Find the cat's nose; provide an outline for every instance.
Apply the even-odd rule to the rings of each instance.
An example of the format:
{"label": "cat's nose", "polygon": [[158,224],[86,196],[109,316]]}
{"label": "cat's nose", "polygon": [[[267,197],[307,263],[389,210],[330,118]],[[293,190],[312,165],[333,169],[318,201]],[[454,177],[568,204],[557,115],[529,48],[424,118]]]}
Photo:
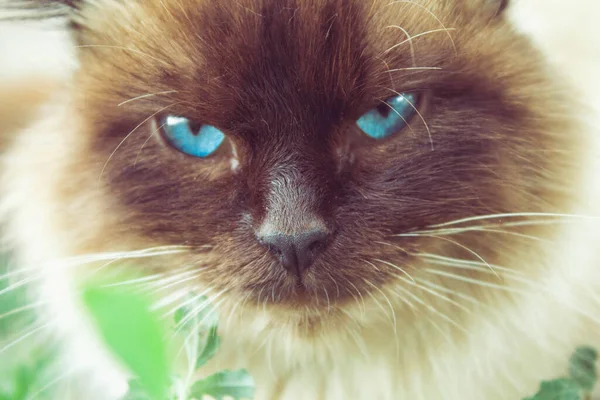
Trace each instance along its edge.
{"label": "cat's nose", "polygon": [[314,231],[298,233],[290,235],[277,233],[259,236],[259,241],[269,248],[272,253],[279,257],[282,266],[291,273],[301,278],[306,270],[311,266],[316,258],[326,247],[330,234],[325,230],[312,230]]}

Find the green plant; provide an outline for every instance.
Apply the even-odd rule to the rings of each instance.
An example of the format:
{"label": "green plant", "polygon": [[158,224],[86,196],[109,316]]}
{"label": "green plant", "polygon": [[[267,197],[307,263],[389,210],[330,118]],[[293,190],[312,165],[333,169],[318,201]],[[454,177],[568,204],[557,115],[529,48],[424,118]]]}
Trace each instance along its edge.
{"label": "green plant", "polygon": [[[23,277],[15,274],[11,275],[7,258],[4,254],[0,253],[0,338],[8,336],[15,331],[15,328],[24,326],[32,323],[34,319],[34,315],[27,306],[27,302],[26,285]],[[15,282],[11,282],[11,277],[13,277]]]}
{"label": "green plant", "polygon": [[562,377],[554,380],[541,382],[539,391],[535,395],[523,400],[587,400],[591,399],[591,393],[597,381],[597,369],[596,364],[598,355],[596,350],[587,346],[583,346],[576,349],[570,358],[568,369],[568,377]]}
{"label": "green plant", "polygon": [[[150,311],[151,299],[125,287],[98,280],[95,284],[89,284],[83,288],[81,297],[106,344],[131,372],[137,377],[130,382],[130,389],[124,400],[186,400],[199,399],[206,394],[220,400],[225,396],[236,399],[249,399],[253,397],[254,383],[251,377],[245,370],[231,371],[222,371],[199,380],[195,380],[198,370],[212,359],[219,347],[218,324],[217,313],[205,296],[198,296],[188,299],[185,306],[178,309],[170,324],[163,323],[161,317]],[[26,279],[9,269],[7,258],[0,253],[0,348],[2,355],[0,365],[0,400],[53,399],[59,397],[60,376],[57,372],[56,357],[53,347],[36,334],[22,341],[23,335],[29,332],[37,332],[40,324],[35,318],[34,306],[27,302]],[[169,338],[183,342],[186,358],[190,361],[187,375],[182,377],[173,374],[172,360],[167,349]]]}
{"label": "green plant", "polygon": [[179,308],[175,313],[175,334],[183,336],[183,343],[188,361],[188,374],[184,377],[172,374],[172,368],[167,361],[167,330],[160,321],[160,317],[151,312],[149,299],[137,293],[125,290],[119,287],[94,286],[86,289],[83,296],[86,305],[106,343],[136,377],[130,383],[130,389],[124,400],[184,400],[201,399],[205,394],[219,400],[226,396],[238,400],[252,398],[254,393],[254,383],[250,375],[244,370],[219,372],[194,382],[193,378],[198,370],[205,365],[216,354],[219,344],[217,313],[205,296],[192,297],[186,306]]}
{"label": "green plant", "polygon": [[0,252],[0,400],[24,400],[41,393],[47,385],[50,373],[49,369],[53,362],[55,357],[53,349],[39,344],[33,337],[27,344],[20,341],[24,333],[30,332],[31,327],[35,321],[35,315],[27,301],[26,287],[24,277],[10,270],[7,255]]}
{"label": "green plant", "polygon": [[169,368],[167,358],[166,346],[164,340],[166,333],[156,317],[150,312],[148,299],[133,292],[111,287],[92,287],[85,290],[83,294],[84,301],[96,323],[98,329],[107,344],[128,368],[135,373],[140,384],[152,399],[162,399],[167,395],[169,380]]}

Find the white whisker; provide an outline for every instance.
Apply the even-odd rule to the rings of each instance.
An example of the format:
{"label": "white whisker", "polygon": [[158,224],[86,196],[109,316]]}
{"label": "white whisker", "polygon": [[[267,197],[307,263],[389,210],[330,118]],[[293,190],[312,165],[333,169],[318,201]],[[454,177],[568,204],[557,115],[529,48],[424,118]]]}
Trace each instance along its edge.
{"label": "white whisker", "polygon": [[481,286],[500,290],[524,295],[526,292],[513,288],[499,285],[491,283],[484,281],[478,280],[463,276],[434,269],[424,269],[424,271],[432,274],[449,278],[479,286]]}
{"label": "white whisker", "polygon": [[471,249],[453,240],[439,236],[433,235],[423,235],[425,236],[435,238],[446,241],[462,248],[475,256],[485,264],[497,277],[497,278],[501,279],[500,275],[498,274],[490,264],[477,253]]}
{"label": "white whisker", "polygon": [[50,323],[46,323],[33,329],[25,334],[21,335],[15,340],[9,343],[2,348],[0,350],[0,354],[4,353],[7,350],[20,343],[29,337],[39,332],[44,329],[48,328],[51,324]]}
{"label": "white whisker", "polygon": [[407,103],[412,107],[422,121],[428,133],[429,140],[430,140],[431,149],[433,152],[434,148],[432,134],[430,129],[428,125],[423,116],[416,106],[406,97],[400,93],[392,89],[388,89],[399,96],[402,96]]}
{"label": "white whisker", "polygon": [[399,116],[403,121],[409,129],[414,136],[414,131],[408,122],[396,109],[386,102],[382,100],[379,100],[379,102],[383,104],[388,107],[388,108]]}
{"label": "white whisker", "polygon": [[331,307],[329,295],[327,290],[325,286],[323,286],[323,289],[326,297],[327,303],[327,312],[330,313],[331,309]]}
{"label": "white whisker", "polygon": [[62,267],[66,267],[75,266],[97,262],[118,259],[132,259],[154,257],[170,255],[184,252],[190,246],[161,246],[139,250],[116,252],[93,253],[54,260],[48,263],[50,265],[58,265]]}
{"label": "white whisker", "polygon": [[[395,335],[397,334],[397,321],[395,313],[395,311],[390,300],[389,299],[382,290],[367,280],[365,280],[365,284],[366,283],[373,288],[379,292],[384,298],[388,304],[389,308],[391,312],[393,326],[393,330]],[[379,303],[371,293],[369,291],[369,293],[374,300],[379,304]],[[387,315],[387,313],[383,307],[382,308]]]}
{"label": "white whisker", "polygon": [[[222,300],[214,304],[211,300],[208,304],[212,306],[212,310],[207,314],[190,329],[190,333],[185,337],[183,344],[176,356],[175,359],[179,358],[182,349],[185,348],[188,361],[188,373],[185,381],[185,387],[189,387],[196,367],[195,367],[198,356],[198,344],[200,336],[200,328],[205,321],[213,316],[213,313],[217,313],[217,308],[222,302]],[[203,311],[204,308],[195,313],[194,317],[199,313]],[[182,326],[180,326],[173,336],[174,337]]]}
{"label": "white whisker", "polygon": [[18,314],[38,307],[44,304],[46,304],[46,302],[36,302],[38,303],[33,303],[23,306],[14,309],[4,313],[5,314],[0,314],[0,320],[1,320],[10,316]]}
{"label": "white whisker", "polygon": [[159,287],[149,292],[150,294],[154,294],[171,288],[182,284],[183,283],[188,282],[192,280],[196,280],[201,274],[202,269],[198,269],[189,271],[191,274],[190,276],[186,276],[181,279],[175,281],[165,285],[162,284],[165,282],[159,282]]}
{"label": "white whisker", "polygon": [[74,373],[79,369],[78,367],[74,367],[74,368],[69,369],[64,373],[55,378],[39,389],[39,390],[27,397],[27,399],[34,399],[38,398],[38,396],[47,390],[61,381],[67,378]]}
{"label": "white whisker", "polygon": [[[230,325],[230,321],[235,312],[240,305],[244,303],[244,301],[240,302],[238,301],[237,300],[232,308],[231,308],[227,318],[226,319],[224,325],[225,327],[229,327]],[[251,292],[249,292],[246,294],[246,298],[250,296]]]}
{"label": "white whisker", "polygon": [[264,337],[264,338],[261,342],[254,350],[250,355],[251,359],[252,358],[263,348],[266,343],[270,338],[270,335],[268,331],[267,334],[263,335]]}
{"label": "white whisker", "polygon": [[411,71],[414,70],[442,70],[442,68],[440,67],[405,67],[403,68],[399,68],[391,69],[387,72]]}
{"label": "white whisker", "polygon": [[367,347],[364,341],[357,333],[354,329],[348,329],[347,331],[349,335],[350,335],[357,345],[362,355],[364,356],[367,363],[370,363],[370,358],[369,353],[367,349]]}
{"label": "white whisker", "polygon": [[245,306],[253,295],[254,295],[254,289],[250,290],[244,298],[241,303],[241,310],[239,319],[242,320],[243,320],[244,316]]}
{"label": "white whisker", "polygon": [[156,133],[157,132],[165,126],[165,123],[164,123],[157,128],[158,129],[153,130],[144,142],[138,151],[135,158],[133,166],[136,167],[139,157],[142,151],[145,146],[149,141]]}
{"label": "white whisker", "polygon": [[115,287],[131,285],[135,285],[139,283],[145,283],[155,281],[161,278],[167,274],[163,273],[160,273],[139,278],[122,281],[121,281],[114,283],[102,285],[102,287]]}
{"label": "white whisker", "polygon": [[261,304],[261,300],[262,294],[264,290],[264,287],[261,287],[261,289],[258,294],[256,303],[258,304],[256,305]]}
{"label": "white whisker", "polygon": [[384,52],[383,55],[408,42],[411,46],[411,52],[413,55],[414,60],[414,55],[413,40],[419,37],[434,33],[441,32],[455,31],[457,29],[453,28],[441,29],[436,29],[425,32],[411,36],[407,32],[407,31],[396,25],[392,25],[387,28],[396,28],[400,29],[405,33],[408,38],[400,43],[394,45]]}
{"label": "white whisker", "polygon": [[187,293],[183,291],[176,291],[174,292],[162,297],[151,306],[150,310],[154,312],[159,310],[176,302],[178,302],[184,297],[186,297]]}
{"label": "white whisker", "polygon": [[17,282],[9,285],[9,286],[2,290],[0,290],[0,296],[7,293],[25,286],[26,285],[40,278],[30,277],[28,277]]}
{"label": "white whisker", "polygon": [[[268,344],[266,354],[267,363],[269,371],[271,374],[272,378],[276,379],[277,375],[273,367],[273,360],[272,362],[273,355],[272,348],[273,340],[268,340]],[[269,336],[270,337],[275,334],[275,329],[271,329],[268,334]]]}
{"label": "white whisker", "polygon": [[367,260],[361,260],[364,262],[373,267],[375,270],[380,272],[381,271],[376,265],[371,262]]}
{"label": "white whisker", "polygon": [[443,30],[445,30],[448,37],[451,42],[453,48],[456,55],[458,55],[456,45],[451,35],[450,34],[449,30],[437,16],[431,11],[427,8],[423,6],[412,1],[402,0],[393,0],[391,4],[389,5],[402,3],[416,6],[422,9],[428,13],[442,26]]}
{"label": "white whisker", "polygon": [[[194,318],[205,309],[208,307],[214,306],[214,301],[218,299],[226,291],[223,290],[213,296],[208,298],[203,302],[202,302],[194,309],[189,312],[188,315],[179,322],[179,326],[174,334],[174,335],[188,322],[193,318]],[[196,299],[199,299],[198,295]],[[203,320],[200,322],[204,322],[204,318]]]}
{"label": "white whisker", "polygon": [[418,279],[423,285],[428,286],[438,291],[447,293],[453,296],[455,296],[464,300],[472,303],[479,306],[482,304],[475,297],[469,296],[465,294],[436,284],[424,279]]}
{"label": "white whisker", "polygon": [[416,59],[414,46],[411,35],[405,29],[400,26],[396,25],[392,25],[387,27],[388,28],[394,28],[398,29],[403,32],[407,39],[398,44],[391,47],[387,50],[382,53],[382,55],[384,55],[395,48],[407,42],[409,43],[411,58],[413,67],[416,67]]}
{"label": "white whisker", "polygon": [[171,107],[174,105],[181,103],[182,102],[175,102],[163,107],[149,116],[130,131],[119,143],[113,151],[109,156],[107,160],[104,164],[99,176],[98,180],[101,180],[103,174],[108,164],[114,155],[118,150],[133,133],[140,127],[152,118],[158,114]]}
{"label": "white whisker", "polygon": [[465,260],[456,258],[441,256],[436,254],[424,253],[418,253],[417,255],[423,258],[425,258],[428,263],[465,269],[475,270],[487,273],[494,273],[488,266],[488,265],[492,266],[494,271],[500,271],[509,275],[518,275],[522,273],[511,269],[496,265],[489,264],[485,264],[481,262],[472,260]]}
{"label": "white whisker", "polygon": [[413,277],[407,272],[403,269],[392,263],[381,259],[374,259],[374,261],[380,262],[392,267],[403,273],[405,275],[414,283],[415,283],[415,281]]}
{"label": "white whisker", "polygon": [[[366,304],[362,295],[359,289],[348,279],[346,279],[347,283],[354,288],[354,289],[360,298],[360,299],[362,303],[362,310],[363,316],[366,312]],[[358,303],[358,299],[354,298],[357,300],[357,305]]]}
{"label": "white whisker", "polygon": [[464,218],[439,224],[431,225],[430,228],[438,228],[470,222],[492,219],[527,217],[548,217],[561,218],[584,219],[598,219],[598,216],[592,216],[573,214],[545,213],[537,212],[522,212],[518,213],[505,213],[484,215]]}
{"label": "white whisker", "polygon": [[469,335],[469,332],[445,314],[441,312],[434,307],[422,300],[422,299],[401,286],[398,286],[398,288],[418,303],[425,307],[428,310],[448,322],[468,335]]}
{"label": "white whisker", "polygon": [[[208,288],[196,295],[194,295],[187,300],[180,304],[179,304],[175,307],[174,307],[167,312],[162,315],[162,318],[164,318],[175,313],[177,310],[185,307],[192,303],[194,303],[199,300],[199,299],[212,291],[212,288]],[[189,316],[192,313],[188,313]]]}
{"label": "white whisker", "polygon": [[393,75],[390,71],[391,69],[388,63],[383,59],[379,57],[375,57],[384,64],[386,68],[386,71],[389,77],[391,86],[393,87],[397,86],[395,84],[395,81]]}
{"label": "white whisker", "polygon": [[99,267],[91,271],[86,277],[86,279],[90,279],[91,277],[99,272],[104,269],[122,260],[120,259],[113,259],[103,264]]}
{"label": "white whisker", "polygon": [[168,90],[170,91],[165,91],[153,93],[146,94],[135,97],[122,102],[117,105],[119,107],[125,104],[132,102],[136,100],[147,98],[159,95],[177,93],[177,91],[175,90]]}
{"label": "white whisker", "polygon": [[[396,248],[407,254],[410,254],[410,252],[404,248],[399,246],[395,244],[390,243],[381,241],[374,241],[374,243],[376,243]],[[399,235],[395,235],[393,236],[397,236]]]}
{"label": "white whisker", "polygon": [[[428,230],[417,231],[413,231],[409,233],[393,235],[397,237],[416,237],[428,234],[435,234],[439,236],[448,236],[468,232],[479,232],[500,233],[537,241],[547,241],[547,240],[534,236],[506,230],[496,229],[491,229],[482,224],[481,226],[470,226],[462,228],[452,228]],[[537,223],[531,222],[521,223],[517,226],[530,225],[538,225]],[[501,227],[512,226],[508,224],[506,225],[486,225],[489,226],[496,226]]]}
{"label": "white whisker", "polygon": [[448,297],[441,294],[435,290],[431,288],[428,288],[416,282],[416,286],[420,289],[451,304],[464,311],[470,314],[473,312],[459,303],[453,300]]}
{"label": "white whisker", "polygon": [[340,296],[340,291],[339,286],[337,282],[333,277],[327,270],[326,273],[327,274],[329,278],[333,283],[336,288],[336,293],[338,299]]}

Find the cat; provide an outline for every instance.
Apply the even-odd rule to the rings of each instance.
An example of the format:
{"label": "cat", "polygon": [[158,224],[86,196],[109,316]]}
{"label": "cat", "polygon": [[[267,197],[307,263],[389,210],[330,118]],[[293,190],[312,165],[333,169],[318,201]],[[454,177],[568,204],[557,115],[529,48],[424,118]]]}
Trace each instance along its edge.
{"label": "cat", "polygon": [[600,141],[592,121],[596,114],[576,76],[560,70],[559,56],[547,51],[509,16],[513,5],[501,0],[242,0],[232,1],[186,0],[158,1],[83,0],[79,1],[10,3],[11,19],[69,33],[64,52],[76,62],[23,130],[6,123],[0,184],[3,236],[18,264],[33,281],[41,315],[60,342],[77,398],[119,399],[127,390],[127,373],[102,345],[76,297],[77,283],[103,262],[116,271],[133,260],[138,273],[169,276],[181,284],[161,293],[177,306],[189,291],[206,293],[221,315],[221,349],[206,371],[247,368],[256,382],[256,399],[518,399],[534,394],[541,380],[563,375],[569,354],[580,344],[599,345],[597,289],[599,285]]}

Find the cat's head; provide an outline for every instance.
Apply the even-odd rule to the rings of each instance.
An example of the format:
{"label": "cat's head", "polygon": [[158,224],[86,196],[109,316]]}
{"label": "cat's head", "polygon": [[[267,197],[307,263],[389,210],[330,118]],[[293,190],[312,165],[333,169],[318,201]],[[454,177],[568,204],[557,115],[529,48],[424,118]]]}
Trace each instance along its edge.
{"label": "cat's head", "polygon": [[544,235],[551,231],[524,224],[525,218],[476,217],[512,213],[559,212],[568,200],[564,192],[578,139],[564,134],[569,128],[568,103],[548,75],[542,59],[528,41],[513,31],[502,13],[506,2],[488,0],[420,1],[341,0],[133,1],[104,0],[69,2],[80,64],[63,121],[65,151],[56,201],[65,211],[63,228],[86,251],[169,245],[185,246],[185,252],[147,268],[164,273],[189,268],[198,272],[188,283],[213,290],[228,302],[263,307],[282,318],[309,313],[320,317],[347,312],[363,299],[376,299],[397,309],[419,306],[420,301],[445,304],[442,296],[464,289],[477,296],[493,290],[472,282],[505,284],[493,267],[524,269],[513,258],[537,245],[525,236]]}

